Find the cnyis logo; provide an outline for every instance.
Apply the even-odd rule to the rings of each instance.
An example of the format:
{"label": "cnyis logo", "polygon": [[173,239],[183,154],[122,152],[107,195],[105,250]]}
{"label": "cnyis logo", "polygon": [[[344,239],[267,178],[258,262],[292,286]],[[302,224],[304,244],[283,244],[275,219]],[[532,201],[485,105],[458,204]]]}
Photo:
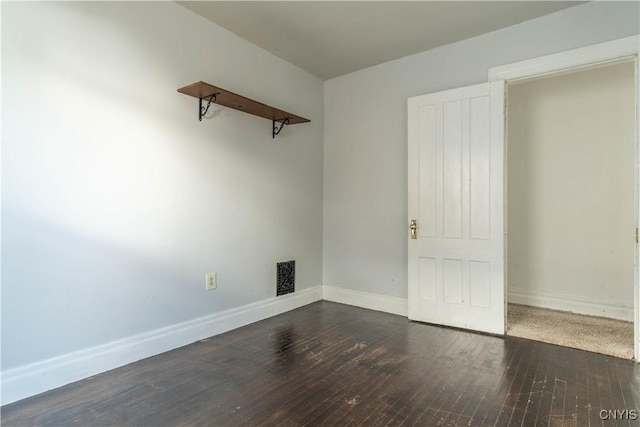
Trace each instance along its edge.
{"label": "cnyis logo", "polygon": [[639,416],[638,411],[634,409],[614,410],[610,410],[602,409],[599,414],[602,420],[620,420],[629,421],[638,420]]}

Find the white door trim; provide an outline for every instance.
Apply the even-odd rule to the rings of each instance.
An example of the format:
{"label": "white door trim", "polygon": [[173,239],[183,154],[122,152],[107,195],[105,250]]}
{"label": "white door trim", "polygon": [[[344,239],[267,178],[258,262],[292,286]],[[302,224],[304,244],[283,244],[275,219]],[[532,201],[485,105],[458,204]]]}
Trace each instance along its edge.
{"label": "white door trim", "polygon": [[[560,73],[610,62],[614,62],[626,59],[631,59],[635,60],[636,78],[635,94],[636,98],[636,138],[635,145],[636,149],[635,192],[635,225],[639,228],[640,204],[640,76],[638,58],[640,51],[640,35],[636,35],[611,41],[509,64],[489,68],[488,75],[489,81],[505,80],[507,83],[525,79],[542,77],[546,75]],[[634,270],[634,355],[636,362],[640,362],[640,254],[636,243],[635,247]],[[505,274],[507,264],[505,260]],[[507,285],[505,279],[505,292]]]}
{"label": "white door trim", "polygon": [[599,63],[614,62],[629,57],[638,56],[640,41],[640,34],[624,38],[540,57],[490,68],[488,72],[489,81],[504,80],[513,82],[522,79],[537,77],[578,68],[591,66]]}

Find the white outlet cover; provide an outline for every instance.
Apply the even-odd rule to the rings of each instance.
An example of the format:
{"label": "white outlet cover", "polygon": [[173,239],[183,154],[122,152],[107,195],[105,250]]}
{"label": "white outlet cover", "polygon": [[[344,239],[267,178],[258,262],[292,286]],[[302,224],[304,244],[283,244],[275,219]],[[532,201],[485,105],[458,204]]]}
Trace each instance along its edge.
{"label": "white outlet cover", "polygon": [[210,273],[206,274],[206,290],[213,290],[217,288],[217,279],[215,271],[214,273]]}

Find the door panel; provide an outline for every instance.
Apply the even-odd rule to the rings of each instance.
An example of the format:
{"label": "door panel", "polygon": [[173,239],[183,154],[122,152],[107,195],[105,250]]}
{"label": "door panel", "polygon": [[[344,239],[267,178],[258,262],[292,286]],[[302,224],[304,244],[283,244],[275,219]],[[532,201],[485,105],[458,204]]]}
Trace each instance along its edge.
{"label": "door panel", "polygon": [[462,238],[462,137],[461,133],[462,129],[461,102],[450,102],[445,104],[442,112],[443,130],[443,140],[442,149],[444,154],[443,169],[447,172],[443,174],[444,190],[443,219],[444,221],[444,237],[451,238]]}
{"label": "door panel", "polygon": [[419,128],[421,145],[419,163],[420,185],[423,191],[419,192],[419,222],[421,225],[419,229],[421,235],[425,237],[436,237],[436,203],[435,205],[437,184],[436,175],[436,139],[435,126],[428,126],[435,121],[435,106],[429,105],[420,108],[419,113]]}
{"label": "door panel", "polygon": [[462,293],[462,261],[459,259],[443,259],[443,278],[444,298],[444,302],[450,304],[463,304]]}
{"label": "door panel", "polygon": [[436,258],[431,258],[421,257],[419,260],[419,298],[431,301],[436,301]]}
{"label": "door panel", "polygon": [[409,319],[500,334],[504,334],[504,243],[503,239],[504,111],[504,82],[495,82],[410,98],[408,104],[408,137],[409,220],[418,219],[417,239],[409,239]]}
{"label": "door panel", "polygon": [[470,99],[469,148],[470,197],[469,201],[470,217],[470,238],[485,239],[490,238],[490,155],[491,151],[490,146],[489,101],[487,97]]}

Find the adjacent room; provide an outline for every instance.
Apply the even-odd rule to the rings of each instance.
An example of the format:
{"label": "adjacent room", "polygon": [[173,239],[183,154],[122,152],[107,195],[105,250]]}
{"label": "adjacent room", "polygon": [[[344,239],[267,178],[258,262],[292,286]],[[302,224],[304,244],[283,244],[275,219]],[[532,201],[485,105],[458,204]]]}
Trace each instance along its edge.
{"label": "adjacent room", "polygon": [[[631,61],[512,84],[508,89],[507,185],[508,189],[507,254],[508,300],[511,304],[508,332],[515,335],[633,359],[633,345],[635,218],[634,176],[635,136],[635,67]],[[555,310],[535,310],[531,306]]]}
{"label": "adjacent room", "polygon": [[[635,1],[541,1],[129,2],[4,2],[0,2],[1,32],[0,420],[3,425],[303,426],[328,425],[628,425],[640,419],[638,248],[638,47],[640,43],[640,4]],[[558,338],[543,324],[520,331],[532,317],[527,310],[581,317],[606,324],[602,333],[583,325],[578,341],[596,343],[586,347]],[[566,336],[572,317],[554,323]]]}

